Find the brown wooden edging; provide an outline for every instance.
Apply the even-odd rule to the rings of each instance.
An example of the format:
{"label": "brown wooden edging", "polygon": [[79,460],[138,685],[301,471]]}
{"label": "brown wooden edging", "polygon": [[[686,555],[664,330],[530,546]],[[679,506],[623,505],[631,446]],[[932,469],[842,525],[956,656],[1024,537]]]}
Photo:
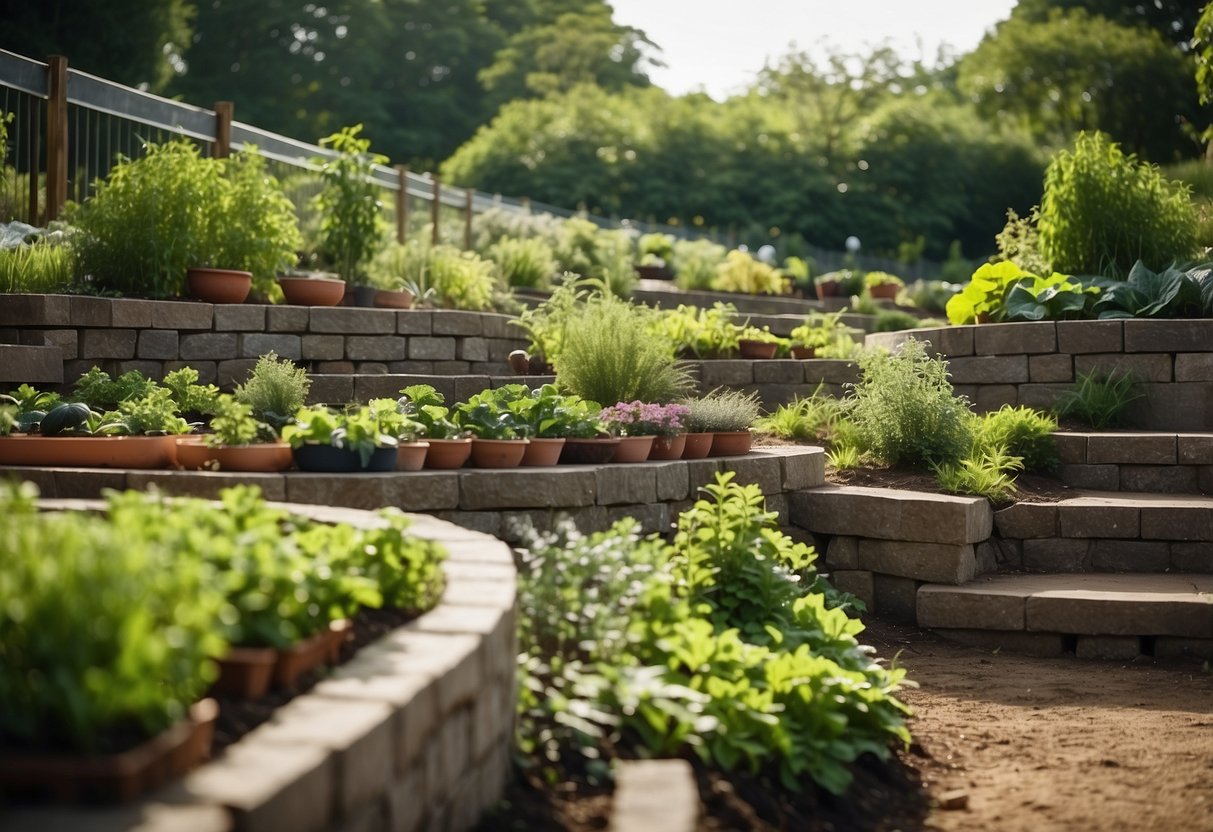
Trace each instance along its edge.
{"label": "brown wooden edging", "polygon": [[[312,690],[277,711],[271,721],[247,735],[217,759],[139,803],[117,809],[93,810],[31,808],[0,811],[0,826],[9,832],[86,828],[242,832],[318,832],[352,828],[410,830],[426,828],[465,830],[474,826],[483,810],[501,798],[512,744],[515,646],[515,570],[510,548],[495,539],[425,516],[416,516],[413,532],[444,543],[450,555],[446,565],[447,588],[438,607],[367,647]],[[317,520],[362,525],[380,522],[371,512],[308,505],[306,513]],[[47,501],[49,506],[81,505],[73,501]]]}

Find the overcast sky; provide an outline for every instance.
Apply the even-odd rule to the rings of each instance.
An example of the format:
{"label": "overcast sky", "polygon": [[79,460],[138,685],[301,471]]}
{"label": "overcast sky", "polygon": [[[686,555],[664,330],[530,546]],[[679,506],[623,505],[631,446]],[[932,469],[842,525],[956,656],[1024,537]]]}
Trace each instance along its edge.
{"label": "overcast sky", "polygon": [[961,52],[973,50],[987,29],[1007,17],[1016,0],[740,0],[608,0],[614,8],[616,22],[642,29],[662,50],[667,67],[650,71],[652,81],[676,95],[702,89],[719,100],[749,84],[765,63],[787,53],[791,42],[808,51],[826,42],[845,52],[860,52],[887,41],[906,57],[933,60],[941,43]]}

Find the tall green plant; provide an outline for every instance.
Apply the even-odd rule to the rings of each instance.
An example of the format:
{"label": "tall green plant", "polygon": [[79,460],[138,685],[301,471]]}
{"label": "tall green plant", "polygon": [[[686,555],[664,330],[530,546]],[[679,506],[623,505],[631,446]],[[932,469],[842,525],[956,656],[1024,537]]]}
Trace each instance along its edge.
{"label": "tall green plant", "polygon": [[1186,186],[1165,179],[1156,166],[1138,160],[1134,154],[1125,155],[1118,145],[1102,133],[1079,133],[1072,150],[1060,151],[1046,170],[1043,199],[1038,220],[1040,251],[1056,270],[1072,274],[1106,274],[1123,278],[1138,259],[1156,270],[1175,260],[1186,260],[1196,252],[1196,214]]}
{"label": "tall green plant", "polygon": [[320,141],[321,147],[331,147],[336,156],[316,158],[325,186],[315,198],[315,205],[321,214],[321,251],[347,281],[358,283],[365,280],[365,267],[378,248],[383,227],[378,190],[372,179],[375,166],[387,162],[386,157],[370,153],[370,140],[359,136],[362,124],[345,127]]}

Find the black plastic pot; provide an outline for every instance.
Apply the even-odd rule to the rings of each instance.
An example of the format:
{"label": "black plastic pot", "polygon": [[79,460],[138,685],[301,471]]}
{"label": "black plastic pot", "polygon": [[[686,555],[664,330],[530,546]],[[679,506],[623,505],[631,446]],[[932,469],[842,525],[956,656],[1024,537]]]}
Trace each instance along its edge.
{"label": "black plastic pot", "polygon": [[365,468],[357,451],[325,445],[309,444],[295,448],[293,452],[295,463],[301,471],[325,473],[380,472],[395,471],[398,450],[394,447],[376,448],[372,453]]}

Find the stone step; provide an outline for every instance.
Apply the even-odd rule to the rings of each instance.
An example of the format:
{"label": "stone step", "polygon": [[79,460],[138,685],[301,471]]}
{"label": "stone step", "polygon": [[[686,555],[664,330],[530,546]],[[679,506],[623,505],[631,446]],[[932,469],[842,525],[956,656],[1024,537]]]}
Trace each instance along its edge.
{"label": "stone step", "polygon": [[958,587],[927,583],[916,590],[916,623],[951,638],[979,646],[1047,654],[1074,652],[1080,657],[1130,659],[1142,654],[1162,657],[1213,656],[1213,576],[1205,574],[1105,575],[1084,574],[1036,575],[1014,574],[981,577]]}
{"label": "stone step", "polygon": [[692,832],[696,829],[700,811],[700,801],[698,789],[692,766],[684,759],[661,759],[657,760],[623,760],[617,765],[610,832]]}
{"label": "stone step", "polygon": [[1094,492],[1053,503],[1019,503],[994,513],[994,527],[998,543],[997,561],[1001,569],[1051,572],[1182,572],[1213,573],[1213,497],[1161,494]]}
{"label": "stone step", "polygon": [[15,386],[25,383],[35,385],[62,384],[64,380],[63,361],[63,353],[59,346],[47,345],[40,346],[7,344],[0,343],[0,385]]}
{"label": "stone step", "polygon": [[1213,433],[1186,433],[1147,431],[1085,432],[1064,431],[1055,434],[1061,461],[1057,474],[1064,483],[1073,487],[1106,491],[1203,494],[1213,491]]}
{"label": "stone step", "polygon": [[533,389],[554,380],[554,376],[485,375],[481,374],[450,375],[434,374],[333,374],[317,373],[311,375],[312,383],[308,397],[308,403],[331,403],[365,402],[374,398],[396,398],[403,387],[427,383],[443,395],[448,404],[463,401],[484,389],[501,387],[510,384],[525,384]]}

